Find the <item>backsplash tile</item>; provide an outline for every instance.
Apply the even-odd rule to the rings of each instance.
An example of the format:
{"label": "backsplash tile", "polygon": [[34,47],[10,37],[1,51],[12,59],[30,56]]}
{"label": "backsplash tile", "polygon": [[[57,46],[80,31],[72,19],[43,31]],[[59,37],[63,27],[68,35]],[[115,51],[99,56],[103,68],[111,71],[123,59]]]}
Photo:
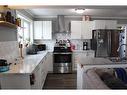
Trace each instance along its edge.
{"label": "backsplash tile", "polygon": [[90,40],[86,39],[81,39],[77,40],[71,40],[71,43],[75,45],[75,49],[78,50],[83,50],[83,42],[88,42],[88,49],[91,49],[90,44]]}
{"label": "backsplash tile", "polygon": [[54,36],[55,39],[62,40],[70,39],[71,35],[70,33],[55,33]]}
{"label": "backsplash tile", "polygon": [[0,42],[0,59],[5,59],[9,62],[13,62],[15,58],[18,58],[19,56],[18,42],[16,41],[6,41],[4,42]]}
{"label": "backsplash tile", "polygon": [[56,39],[59,40],[65,40],[70,39],[71,41],[71,43],[75,45],[75,49],[78,50],[82,50],[83,48],[83,42],[88,42],[88,49],[91,49],[90,44],[90,40],[88,39],[77,39],[73,40],[69,38],[71,37],[71,34],[69,33],[54,33],[53,36],[53,40],[42,40],[44,39],[40,40],[35,40],[33,41],[37,44],[46,44],[46,49],[49,50],[53,50],[54,44],[55,46]]}

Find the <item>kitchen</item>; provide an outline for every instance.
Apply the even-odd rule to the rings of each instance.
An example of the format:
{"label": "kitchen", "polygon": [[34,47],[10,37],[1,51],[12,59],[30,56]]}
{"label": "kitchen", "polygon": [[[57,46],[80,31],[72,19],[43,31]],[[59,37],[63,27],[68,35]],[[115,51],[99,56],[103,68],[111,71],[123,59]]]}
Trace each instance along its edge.
{"label": "kitchen", "polygon": [[[56,77],[65,76],[65,80],[62,81],[65,83],[69,75],[70,81],[69,79],[67,83],[71,88],[61,87],[61,89],[111,89],[103,84],[101,88],[97,88],[90,84],[88,84],[88,76],[86,79],[86,72],[92,68],[96,68],[103,71],[102,67],[103,68],[109,68],[114,71],[118,68],[127,68],[126,61],[126,27],[127,21],[126,6],[116,6],[112,7],[106,6],[53,6],[42,6],[38,7],[36,6],[26,7],[22,6],[18,7],[12,6],[1,6],[0,19],[0,28],[1,32],[0,39],[0,64],[1,62],[0,69],[0,88],[3,89],[56,89],[60,89],[56,82],[52,83],[53,81],[58,81],[62,78],[57,79]],[[46,84],[49,85],[48,82],[53,85],[50,87],[46,87]],[[126,88],[124,84],[120,81],[122,85]],[[122,12],[118,13],[116,9]],[[74,80],[71,84],[70,80]],[[126,14],[122,14],[123,11]],[[59,83],[60,85],[65,84]],[[95,81],[95,77],[93,80]]]}

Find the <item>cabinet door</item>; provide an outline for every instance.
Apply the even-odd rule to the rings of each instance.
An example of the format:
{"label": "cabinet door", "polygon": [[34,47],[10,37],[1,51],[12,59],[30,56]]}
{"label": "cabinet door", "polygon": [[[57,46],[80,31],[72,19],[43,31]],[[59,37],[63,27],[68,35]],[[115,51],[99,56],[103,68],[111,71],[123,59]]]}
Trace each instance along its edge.
{"label": "cabinet door", "polygon": [[93,28],[94,30],[97,29],[116,29],[117,27],[117,21],[115,20],[94,20]]}
{"label": "cabinet door", "polygon": [[42,21],[43,29],[42,27],[43,35],[43,39],[52,39],[52,22],[50,21]]}
{"label": "cabinet door", "polygon": [[92,39],[92,31],[93,21],[83,21],[82,24],[82,39]]}
{"label": "cabinet door", "polygon": [[73,53],[73,59],[72,57],[73,61],[72,60],[73,64],[73,70],[75,71],[77,69],[77,65],[79,60],[78,53]]}
{"label": "cabinet door", "polygon": [[105,29],[105,20],[94,20],[93,23],[93,30],[100,29]]}
{"label": "cabinet door", "polygon": [[79,64],[81,60],[81,57],[86,57],[86,53],[82,53],[76,52],[78,53],[73,53],[73,70],[77,70],[77,64]]}
{"label": "cabinet door", "polygon": [[117,21],[113,20],[105,20],[105,28],[108,29],[117,29]]}
{"label": "cabinet door", "polygon": [[52,53],[48,53],[47,58],[47,69],[49,72],[53,72],[53,54]]}
{"label": "cabinet door", "polygon": [[42,39],[42,33],[43,35],[42,30],[42,21],[34,21],[34,39]]}
{"label": "cabinet door", "polygon": [[1,89],[31,89],[30,80],[29,74],[4,74],[0,76],[0,83]]}
{"label": "cabinet door", "polygon": [[41,82],[43,88],[43,84],[44,85],[47,74],[47,64],[45,58],[42,64],[41,79]]}
{"label": "cabinet door", "polygon": [[81,52],[73,53],[73,70],[77,70],[77,64],[79,64],[81,62],[85,62],[86,64],[89,63],[85,60],[83,59],[88,59],[89,61],[90,58],[94,58],[94,51],[92,52],[88,52],[90,51],[86,52],[88,51],[84,52]]}
{"label": "cabinet door", "polygon": [[34,81],[35,80],[33,85],[31,85],[31,88],[34,89],[41,89],[41,71],[40,66],[41,65],[37,66],[32,74],[34,74],[34,79],[35,77]]}
{"label": "cabinet door", "polygon": [[71,21],[71,39],[81,39],[81,33],[82,29],[81,26],[82,28],[81,24],[82,26],[82,21]]}
{"label": "cabinet door", "polygon": [[86,52],[86,57],[94,58],[95,56],[94,52]]}

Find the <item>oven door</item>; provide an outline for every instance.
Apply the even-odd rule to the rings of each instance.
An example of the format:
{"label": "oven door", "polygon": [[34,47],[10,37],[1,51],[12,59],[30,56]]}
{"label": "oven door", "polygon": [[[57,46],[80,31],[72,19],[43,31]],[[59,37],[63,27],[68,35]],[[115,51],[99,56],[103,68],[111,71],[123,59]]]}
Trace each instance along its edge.
{"label": "oven door", "polygon": [[54,67],[53,69],[53,73],[72,73],[72,67],[64,66],[60,67]]}
{"label": "oven door", "polygon": [[53,55],[53,59],[54,63],[72,63],[72,53],[54,53]]}

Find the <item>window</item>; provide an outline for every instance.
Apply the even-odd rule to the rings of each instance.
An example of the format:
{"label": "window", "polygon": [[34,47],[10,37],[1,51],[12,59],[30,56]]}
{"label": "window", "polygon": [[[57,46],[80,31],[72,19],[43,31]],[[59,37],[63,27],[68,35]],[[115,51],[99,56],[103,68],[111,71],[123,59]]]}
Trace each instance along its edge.
{"label": "window", "polygon": [[26,44],[28,43],[32,43],[33,41],[33,33],[32,29],[33,25],[32,27],[32,21],[29,20],[22,16],[23,15],[17,14],[17,18],[18,16],[21,20],[21,27],[18,28],[18,42]]}

